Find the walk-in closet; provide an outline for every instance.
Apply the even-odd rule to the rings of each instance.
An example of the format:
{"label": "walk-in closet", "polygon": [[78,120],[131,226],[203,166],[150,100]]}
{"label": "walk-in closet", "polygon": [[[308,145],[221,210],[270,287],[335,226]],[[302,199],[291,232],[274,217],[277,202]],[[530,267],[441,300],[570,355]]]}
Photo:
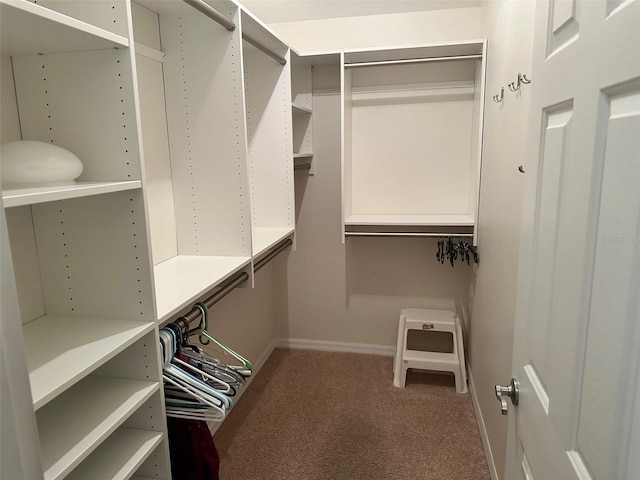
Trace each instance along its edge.
{"label": "walk-in closet", "polygon": [[0,0],[0,179],[2,184],[0,327],[0,479],[5,480],[411,480],[630,479],[639,477],[640,411],[636,401],[640,368],[637,290],[640,280],[638,168],[640,122],[640,0],[437,1],[105,0]]}

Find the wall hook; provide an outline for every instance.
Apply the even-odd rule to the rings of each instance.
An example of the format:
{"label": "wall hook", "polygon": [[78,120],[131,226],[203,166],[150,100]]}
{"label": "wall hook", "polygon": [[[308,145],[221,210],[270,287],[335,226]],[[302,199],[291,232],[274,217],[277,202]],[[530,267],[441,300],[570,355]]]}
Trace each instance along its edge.
{"label": "wall hook", "polygon": [[504,97],[504,87],[501,87],[500,93],[499,95],[495,95],[494,94],[493,99],[495,103],[499,103],[503,101]]}
{"label": "wall hook", "polygon": [[530,84],[531,82],[531,80],[526,77],[526,74],[520,74],[519,72],[518,77],[518,83],[521,84]]}
{"label": "wall hook", "polygon": [[515,92],[519,90],[521,85],[520,84],[520,80],[518,79],[517,85],[516,87],[516,82],[511,82],[508,86],[508,87],[511,92]]}
{"label": "wall hook", "polygon": [[525,172],[525,171],[522,165],[521,164],[518,168],[518,170],[519,172],[524,174]]}

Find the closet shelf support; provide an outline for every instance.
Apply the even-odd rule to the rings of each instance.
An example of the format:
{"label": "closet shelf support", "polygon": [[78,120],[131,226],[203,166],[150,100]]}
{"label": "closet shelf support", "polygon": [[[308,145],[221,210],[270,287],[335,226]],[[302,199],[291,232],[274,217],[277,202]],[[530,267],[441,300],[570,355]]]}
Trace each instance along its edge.
{"label": "closet shelf support", "polygon": [[202,0],[183,0],[183,1],[210,18],[224,27],[229,31],[234,31],[236,27],[235,23],[231,20],[222,14],[206,3]]}
{"label": "closet shelf support", "polygon": [[[245,272],[240,272],[221,285],[219,290],[202,302],[207,308],[211,308],[237,287],[249,279],[249,275]],[[266,255],[253,265],[253,271],[256,272],[264,266],[270,261],[293,244],[293,242],[289,237],[276,246]],[[200,308],[194,307],[186,314],[181,317],[190,324],[200,318],[201,312]]]}
{"label": "closet shelf support", "polygon": [[243,32],[242,36],[244,40],[272,58],[278,62],[283,66],[287,64],[286,58],[277,52],[274,51],[247,32]]}

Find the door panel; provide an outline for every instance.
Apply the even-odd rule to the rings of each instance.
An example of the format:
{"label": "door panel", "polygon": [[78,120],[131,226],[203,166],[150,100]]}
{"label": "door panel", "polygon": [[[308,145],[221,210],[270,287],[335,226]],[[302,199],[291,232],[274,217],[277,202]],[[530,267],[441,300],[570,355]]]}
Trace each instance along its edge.
{"label": "door panel", "polygon": [[577,444],[587,466],[596,479],[621,478],[622,473],[615,467],[625,465],[631,433],[629,419],[633,417],[634,400],[638,374],[638,360],[637,351],[640,317],[638,307],[638,293],[640,289],[640,221],[637,208],[640,203],[640,190],[638,183],[640,176],[640,142],[637,137],[640,130],[640,93],[634,92],[611,99],[606,128],[606,145],[601,182],[601,192],[593,284],[589,316],[589,325]]}
{"label": "door panel", "polygon": [[579,1],[553,0],[537,2],[531,101],[531,144],[524,201],[517,311],[512,372],[521,383],[520,402],[514,410],[516,422],[510,423],[507,479],[532,478],[555,480],[587,479],[604,480],[640,478],[640,406],[640,249],[640,32],[640,0],[587,0]]}

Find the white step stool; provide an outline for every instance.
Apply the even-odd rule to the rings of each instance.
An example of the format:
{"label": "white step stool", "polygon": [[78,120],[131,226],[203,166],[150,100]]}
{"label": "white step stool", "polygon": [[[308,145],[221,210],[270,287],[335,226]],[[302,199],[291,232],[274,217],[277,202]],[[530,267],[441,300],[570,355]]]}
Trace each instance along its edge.
{"label": "white step stool", "polygon": [[[406,381],[406,376],[408,368],[453,372],[455,376],[456,392],[461,393],[467,393],[467,382],[462,332],[459,318],[455,312],[447,310],[440,310],[407,308],[401,310],[399,320],[397,346],[394,361],[394,386],[404,388]],[[451,332],[453,339],[453,353],[445,353],[411,350],[407,349],[408,330],[418,330],[446,332]]]}

